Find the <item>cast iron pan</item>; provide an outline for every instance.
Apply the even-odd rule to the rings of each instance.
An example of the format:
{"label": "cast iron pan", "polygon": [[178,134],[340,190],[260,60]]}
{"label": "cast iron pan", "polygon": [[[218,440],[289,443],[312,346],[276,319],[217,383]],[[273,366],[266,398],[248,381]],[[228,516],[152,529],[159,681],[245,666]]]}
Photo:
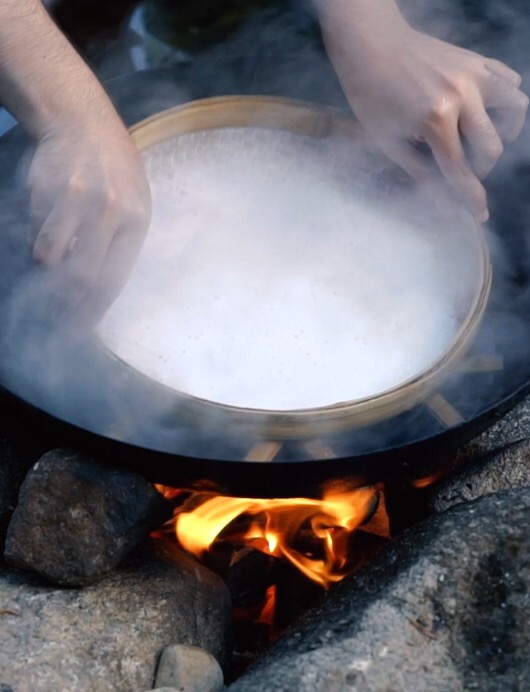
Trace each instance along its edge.
{"label": "cast iron pan", "polygon": [[[242,461],[248,452],[248,441],[239,439],[219,441],[206,427],[199,433],[184,422],[175,454],[163,450],[173,444],[166,441],[171,425],[162,418],[151,439],[142,432],[142,410],[133,404],[126,422],[111,419],[112,402],[104,392],[122,387],[134,393],[138,383],[100,363],[101,355],[85,344],[69,344],[77,365],[63,382],[65,395],[60,407],[51,411],[40,383],[46,382],[47,373],[37,371],[29,374],[22,387],[12,388],[10,372],[3,368],[0,392],[12,423],[27,430],[38,429],[43,447],[73,445],[138,470],[153,480],[175,485],[219,485],[224,491],[242,495],[271,496],[309,495],[318,493],[323,485],[333,482],[361,484],[423,472],[426,467],[449,454],[484,430],[530,391],[530,365],[528,361],[530,286],[525,240],[527,212],[523,190],[530,173],[524,165],[499,168],[490,188],[493,233],[499,237],[511,269],[507,272],[505,260],[496,268],[491,300],[482,327],[470,356],[470,371],[447,382],[439,393],[437,406],[420,405],[389,420],[308,445],[286,443],[269,461],[255,462]],[[14,174],[18,162],[22,162],[29,143],[19,130],[10,131],[0,142],[0,193],[3,205],[1,249],[3,257],[12,257],[0,280],[1,304],[30,264],[29,252],[24,247],[27,203]],[[181,100],[172,74],[160,71],[155,74],[140,73],[115,80],[107,86],[128,125]],[[94,363],[103,367],[102,387],[81,402],[75,394],[94,371]],[[149,85],[156,82],[156,94],[167,79],[167,102],[149,98]],[[4,332],[4,351],[9,351],[9,328]],[[2,318],[9,325],[10,315],[3,311]]]}

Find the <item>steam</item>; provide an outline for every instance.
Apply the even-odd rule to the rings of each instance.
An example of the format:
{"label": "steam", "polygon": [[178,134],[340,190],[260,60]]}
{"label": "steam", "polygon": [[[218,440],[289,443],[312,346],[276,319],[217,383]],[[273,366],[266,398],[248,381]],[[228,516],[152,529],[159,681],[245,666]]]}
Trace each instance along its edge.
{"label": "steam", "polygon": [[[146,151],[147,171],[153,187],[155,211],[149,237],[129,283],[98,329],[105,343],[125,362],[172,389],[232,406],[279,410],[311,408],[371,396],[400,384],[432,364],[448,346],[457,329],[456,305],[470,305],[472,288],[466,281],[447,281],[447,254],[457,254],[448,234],[391,221],[351,193],[359,186],[351,166],[338,170],[337,146],[284,132],[248,128],[194,133],[168,140]],[[359,152],[351,148],[351,160],[359,160]],[[465,257],[474,266],[475,257]]]}
{"label": "steam", "polygon": [[[0,191],[2,231],[0,246],[2,258],[7,258],[0,281],[2,330],[1,382],[13,391],[55,415],[102,434],[159,449],[188,454],[234,458],[243,456],[249,441],[232,440],[222,421],[201,419],[182,410],[165,389],[153,391],[145,377],[112,358],[97,340],[62,329],[52,316],[53,280],[32,266],[26,238],[28,229],[27,202],[19,181],[13,185],[13,162],[20,158],[21,146],[14,152],[4,137],[0,142]],[[345,99],[325,56],[316,30],[309,16],[292,9],[256,13],[230,38],[183,63],[181,55],[166,58],[159,73],[137,73],[135,83],[118,80],[108,86],[129,123],[186,99],[229,93],[260,93],[299,97],[345,107]],[[520,254],[527,228],[525,199],[530,178],[528,162],[529,133],[525,131],[515,147],[509,149],[489,182],[493,213],[491,232],[495,271],[492,310],[476,343],[480,352],[504,353],[514,372],[528,377],[527,348],[529,328],[520,305],[530,305],[530,295],[520,287],[528,282],[530,263]],[[510,2],[423,3],[418,0],[408,0],[401,5],[412,22],[441,37],[499,58],[526,74],[530,73],[527,49],[530,31],[525,0]],[[425,213],[422,201],[395,180],[386,163],[358,155],[354,177],[343,179],[356,184],[364,203],[373,205],[393,219],[404,217],[413,205]],[[474,417],[483,407],[484,380],[467,380],[448,385],[465,417]],[[373,441],[369,436],[383,434],[381,446],[393,440],[397,432],[386,436],[379,430],[363,430],[343,448],[350,454],[368,450]],[[415,410],[400,429],[410,436],[438,430],[423,414]],[[319,216],[315,185],[299,205],[304,215]],[[446,294],[438,304],[429,295],[425,305],[447,317],[452,297]],[[339,141],[333,149],[336,169],[342,172],[350,151]],[[302,278],[293,289],[302,307],[308,286]],[[334,266],[322,250],[322,266],[332,281]],[[271,280],[283,274],[285,256],[271,272]],[[307,258],[298,254],[293,263],[299,274]],[[355,398],[351,381],[351,394],[333,393],[330,398]],[[329,400],[329,392],[318,386],[317,396]],[[106,75],[110,75],[112,61],[107,57],[104,62]],[[195,259],[192,238],[187,256],[190,262]],[[399,200],[387,191],[391,187],[402,192]],[[411,273],[412,284],[425,278]],[[222,394],[233,401],[238,391]],[[146,50],[145,64],[155,67]],[[450,271],[459,272],[457,256]],[[195,384],[204,372],[194,372]],[[253,263],[261,271],[257,256]]]}

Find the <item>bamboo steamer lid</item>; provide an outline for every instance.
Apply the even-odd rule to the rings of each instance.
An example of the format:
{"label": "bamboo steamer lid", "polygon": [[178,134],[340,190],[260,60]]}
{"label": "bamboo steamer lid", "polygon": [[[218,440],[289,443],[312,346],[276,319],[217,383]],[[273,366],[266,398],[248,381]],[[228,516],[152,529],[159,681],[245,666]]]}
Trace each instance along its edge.
{"label": "bamboo steamer lid", "polygon": [[[404,381],[374,395],[322,406],[287,410],[229,405],[172,389],[171,394],[179,403],[179,411],[185,410],[191,416],[212,418],[221,429],[226,426],[260,438],[273,439],[303,439],[342,432],[388,419],[424,401],[455,369],[472,344],[486,307],[491,284],[491,269],[487,245],[483,230],[462,209],[455,209],[454,218],[459,221],[458,228],[448,229],[448,243],[460,243],[462,248],[465,289],[457,328],[449,344],[432,363]],[[332,110],[315,105],[276,98],[258,97],[224,97],[193,102],[155,115],[131,128],[132,137],[141,151],[148,154],[150,148],[188,133],[229,128],[255,128],[287,132],[321,140],[336,138],[353,142],[363,140],[363,134],[354,119]],[[120,359],[120,354],[102,333],[101,337],[104,346]],[[153,379],[152,386],[168,390],[167,386]]]}

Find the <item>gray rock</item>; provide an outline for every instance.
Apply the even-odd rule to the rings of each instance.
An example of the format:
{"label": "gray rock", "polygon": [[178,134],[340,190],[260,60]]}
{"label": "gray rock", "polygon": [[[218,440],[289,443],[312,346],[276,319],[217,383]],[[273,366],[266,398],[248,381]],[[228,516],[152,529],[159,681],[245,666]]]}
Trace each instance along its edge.
{"label": "gray rock", "polygon": [[442,512],[459,503],[474,500],[486,495],[517,487],[530,486],[530,440],[524,440],[508,446],[500,451],[485,456],[481,461],[466,468],[460,473],[443,482],[431,486],[427,491],[427,499],[426,504],[430,511]]}
{"label": "gray rock", "polygon": [[223,689],[224,679],[222,670],[216,659],[208,652],[193,646],[182,644],[178,644],[168,647],[163,651],[159,664],[155,681],[157,688],[170,688],[185,692],[219,692]]}
{"label": "gray rock", "polygon": [[114,568],[131,549],[171,516],[171,506],[148,482],[136,473],[104,465],[78,452],[67,450],[55,450],[43,456],[26,477],[20,492],[19,501],[10,523],[6,540],[5,555],[7,561],[14,566],[32,569],[54,582],[62,585],[75,586],[92,583]]}
{"label": "gray rock", "polygon": [[530,488],[524,488],[483,498],[435,516],[408,532],[371,566],[343,582],[305,619],[275,645],[269,654],[230,687],[231,692],[270,692],[281,691],[334,692],[350,690],[377,692],[434,692],[530,690],[530,557]]}
{"label": "gray rock", "polygon": [[136,558],[96,585],[81,589],[59,589],[45,585],[30,575],[7,569],[0,572],[0,688],[22,692],[43,692],[69,690],[88,692],[132,692],[153,687],[157,662],[164,648],[177,641],[204,648],[224,664],[228,655],[230,622],[230,605],[228,593],[221,579],[180,552],[173,552],[170,561],[149,555]]}

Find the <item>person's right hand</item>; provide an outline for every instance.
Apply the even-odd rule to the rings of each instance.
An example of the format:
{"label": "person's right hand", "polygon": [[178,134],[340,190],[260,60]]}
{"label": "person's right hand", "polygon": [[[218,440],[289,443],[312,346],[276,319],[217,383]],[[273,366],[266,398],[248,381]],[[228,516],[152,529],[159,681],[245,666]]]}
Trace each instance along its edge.
{"label": "person's right hand", "polygon": [[31,216],[36,235],[33,250],[34,259],[49,270],[55,308],[71,314],[78,311],[83,321],[95,322],[115,298],[126,279],[141,247],[150,219],[150,190],[140,157],[129,134],[115,113],[109,108],[101,119],[92,117],[78,118],[70,123],[63,122],[47,132],[38,143],[30,166],[28,180],[31,196]]}
{"label": "person's right hand", "polygon": [[33,252],[35,260],[45,269],[39,273],[42,310],[46,311],[46,299],[50,297],[52,310],[79,316],[78,322],[91,326],[102,314],[120,290],[134,262],[149,224],[151,203],[149,185],[138,153],[133,142],[109,98],[93,73],[54,23],[40,0],[0,0],[0,97],[5,108],[14,116],[36,143],[29,171],[30,204],[35,236]]}

